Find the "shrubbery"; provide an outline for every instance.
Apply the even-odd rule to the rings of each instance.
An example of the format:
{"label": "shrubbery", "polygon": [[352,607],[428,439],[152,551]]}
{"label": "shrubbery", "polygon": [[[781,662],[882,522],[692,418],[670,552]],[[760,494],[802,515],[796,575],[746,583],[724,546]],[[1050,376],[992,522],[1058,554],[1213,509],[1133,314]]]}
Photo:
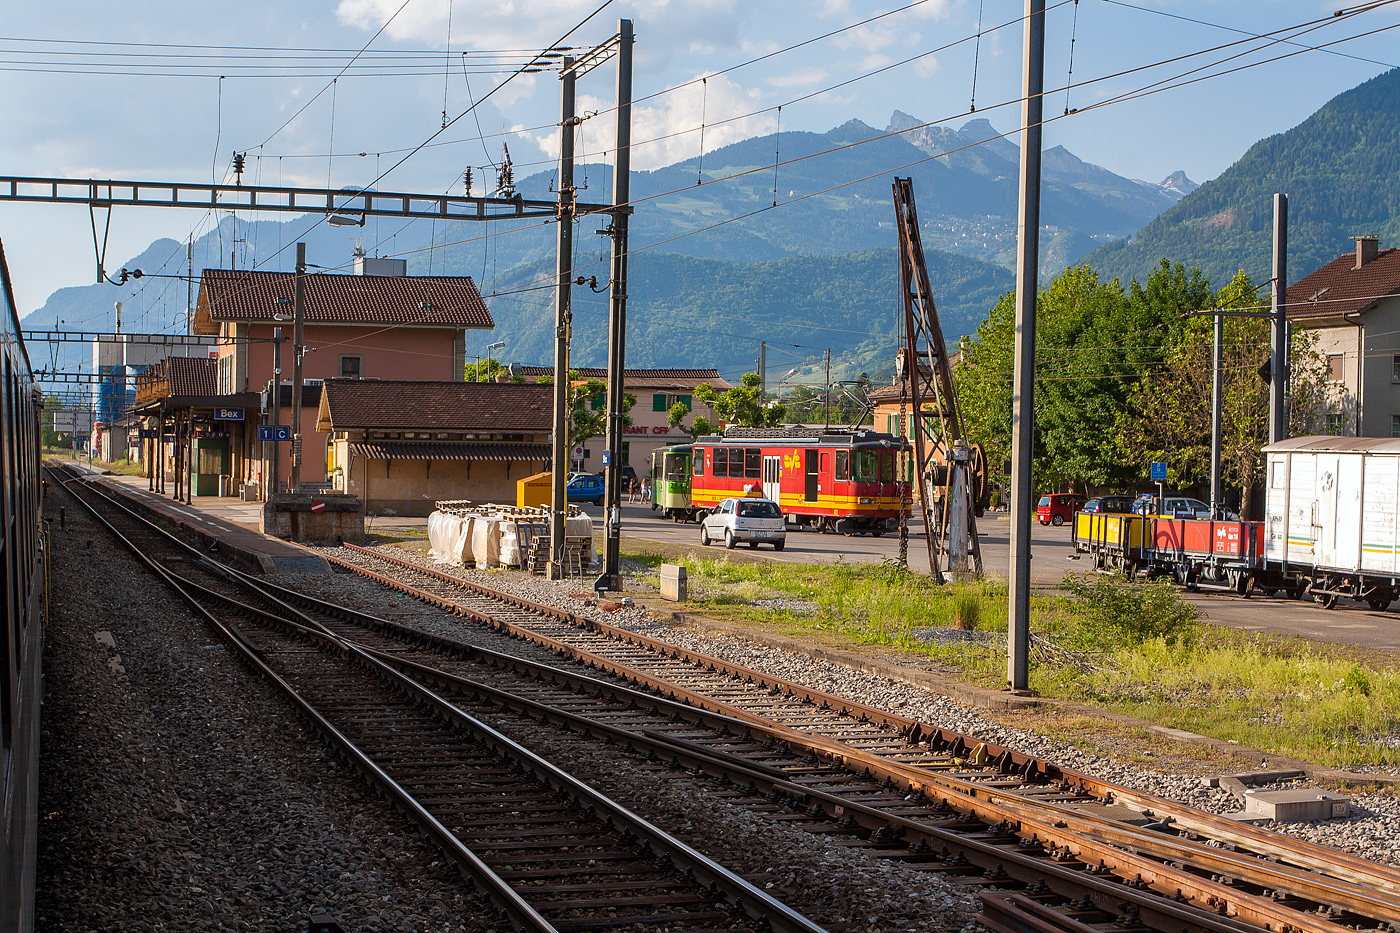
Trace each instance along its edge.
{"label": "shrubbery", "polygon": [[1137,645],[1158,638],[1170,645],[1187,645],[1195,641],[1198,616],[1195,607],[1184,601],[1176,587],[1166,580],[1135,584],[1119,577],[1104,575],[1091,580],[1066,574],[1061,586],[1080,600],[1082,611],[1073,636],[1086,648],[1106,650]]}

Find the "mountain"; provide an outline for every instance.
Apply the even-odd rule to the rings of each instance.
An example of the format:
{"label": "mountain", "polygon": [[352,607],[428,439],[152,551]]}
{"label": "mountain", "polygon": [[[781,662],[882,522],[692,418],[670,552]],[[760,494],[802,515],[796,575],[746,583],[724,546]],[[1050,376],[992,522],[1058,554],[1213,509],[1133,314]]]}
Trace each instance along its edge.
{"label": "mountain", "polygon": [[[892,371],[894,344],[901,315],[898,250],[891,248],[827,257],[789,257],[761,262],[745,263],[667,253],[640,252],[630,262],[628,288],[628,367],[674,367],[715,366],[728,375],[752,370],[761,341],[768,341],[770,374],[832,349],[834,378],[844,369],[872,374]],[[496,338],[509,335],[504,359],[549,365],[553,360],[553,291],[523,290],[553,279],[553,262],[548,260],[516,269],[488,284],[498,292],[518,292],[492,301]],[[1014,286],[1013,276],[998,267],[965,257],[930,249],[926,256],[934,294],[950,296],[937,303],[941,322],[950,339],[973,330],[1001,294]],[[606,364],[608,296],[580,288],[574,290],[572,358],[576,366],[601,366]],[[484,349],[470,344],[468,356]]]}
{"label": "mountain", "polygon": [[1144,276],[1162,258],[1200,268],[1218,287],[1242,268],[1257,284],[1271,276],[1273,193],[1289,194],[1288,267],[1295,281],[1353,248],[1348,238],[1358,234],[1380,234],[1383,246],[1400,245],[1400,69],[1393,69],[1339,95],[1294,128],[1259,141],[1219,177],[1199,187],[1132,236],[1101,247],[1084,258],[1102,276]]}
{"label": "mountain", "polygon": [[[897,268],[889,257],[897,244],[890,185],[896,174],[914,178],[924,239],[949,341],[970,331],[1009,283],[1015,255],[1018,148],[982,117],[957,127],[929,126],[897,110],[885,132],[853,119],[824,133],[784,132],[745,140],[633,177],[631,296],[637,325],[629,331],[629,359],[637,365],[745,365],[769,328],[788,342],[851,349],[894,330]],[[549,222],[440,223],[371,220],[366,227],[311,227],[315,218],[250,221],[228,217],[194,243],[194,270],[231,265],[289,270],[293,243],[305,238],[311,263],[343,271],[355,240],[408,259],[409,272],[471,275],[489,296],[552,275],[555,231]],[[1044,268],[1051,275],[1103,243],[1138,229],[1177,200],[1180,188],[1125,179],[1058,147],[1046,153],[1042,212],[1047,234]],[[152,275],[119,288],[104,284],[61,289],[23,320],[25,329],[111,330],[113,301],[123,300],[126,331],[184,330],[186,255],[181,243],[161,239],[125,264]],[[498,328],[469,338],[468,353],[505,338],[512,358],[537,363],[550,355],[549,290],[487,297]],[[607,281],[606,239],[593,235],[608,219],[582,217],[575,236],[575,271]],[[612,187],[609,167],[589,163],[576,167],[581,202],[607,202]],[[526,197],[553,199],[554,173],[541,171],[518,182]],[[603,337],[579,327],[579,360],[599,364]],[[87,350],[73,343],[50,355],[50,362],[74,371]],[[752,333],[756,347],[739,349],[719,335]],[[575,301],[582,317],[594,295],[579,288]],[[648,312],[663,324],[645,326]]]}

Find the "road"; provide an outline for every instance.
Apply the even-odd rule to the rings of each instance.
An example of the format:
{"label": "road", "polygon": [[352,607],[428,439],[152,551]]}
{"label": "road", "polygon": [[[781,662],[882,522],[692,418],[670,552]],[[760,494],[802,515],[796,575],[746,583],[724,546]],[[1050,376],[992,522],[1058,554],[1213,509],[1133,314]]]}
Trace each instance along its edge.
{"label": "road", "polygon": [[[1374,612],[1361,603],[1342,600],[1334,610],[1325,610],[1308,599],[1296,600],[1255,596],[1247,599],[1230,594],[1205,592],[1183,594],[1209,621],[1238,629],[1335,642],[1380,650],[1400,651],[1400,601],[1387,612]],[[848,537],[790,530],[783,553],[761,546],[743,553],[776,562],[833,562],[839,559],[854,563],[876,562],[898,556],[898,535]],[[1089,572],[1086,562],[1075,559],[1069,528],[1034,525],[1032,532],[1032,587],[1044,590],[1058,585],[1066,572]],[[657,517],[646,505],[623,505],[623,534],[680,546],[699,546],[698,524],[677,524]],[[1009,517],[1004,513],[977,520],[985,572],[1005,579],[1009,572]],[[921,521],[912,518],[908,560],[912,568],[927,573],[928,563]],[[601,524],[601,509],[588,509]],[[714,547],[717,556],[723,549]]]}

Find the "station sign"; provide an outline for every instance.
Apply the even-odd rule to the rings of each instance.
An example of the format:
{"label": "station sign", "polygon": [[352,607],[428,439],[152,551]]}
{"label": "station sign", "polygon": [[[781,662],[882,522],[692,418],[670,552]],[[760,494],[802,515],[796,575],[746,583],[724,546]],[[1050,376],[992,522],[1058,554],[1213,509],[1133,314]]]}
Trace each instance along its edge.
{"label": "station sign", "polygon": [[258,440],[263,441],[291,441],[291,425],[258,425]]}
{"label": "station sign", "polygon": [[214,419],[225,421],[244,421],[244,409],[238,408],[214,408]]}

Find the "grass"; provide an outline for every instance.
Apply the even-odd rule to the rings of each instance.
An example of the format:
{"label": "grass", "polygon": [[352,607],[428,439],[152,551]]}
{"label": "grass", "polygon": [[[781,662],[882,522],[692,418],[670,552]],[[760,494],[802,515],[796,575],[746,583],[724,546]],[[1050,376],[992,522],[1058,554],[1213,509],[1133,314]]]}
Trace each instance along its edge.
{"label": "grass", "polygon": [[[1067,581],[1059,590],[1032,596],[1031,687],[1042,696],[1081,702],[1107,711],[1333,767],[1400,766],[1400,671],[1393,656],[1359,649],[1223,628],[1201,622],[1176,589],[1165,583],[1142,584],[1101,576]],[[664,560],[686,563],[692,606],[702,613],[757,629],[859,651],[898,651],[964,681],[994,689],[1004,686],[1007,592],[999,580],[938,585],[890,560],[880,564],[802,564],[759,562],[648,546],[624,557],[653,571]],[[955,628],[984,633],[981,639],[939,638],[931,644],[928,630]]]}

